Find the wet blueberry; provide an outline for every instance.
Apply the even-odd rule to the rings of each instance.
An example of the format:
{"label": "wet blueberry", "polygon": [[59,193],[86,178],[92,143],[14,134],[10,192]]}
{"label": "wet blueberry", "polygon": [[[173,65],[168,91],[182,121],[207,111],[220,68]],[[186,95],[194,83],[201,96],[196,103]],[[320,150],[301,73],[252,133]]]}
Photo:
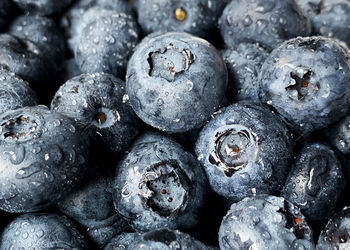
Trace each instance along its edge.
{"label": "wet blueberry", "polygon": [[57,1],[47,0],[13,0],[13,1],[23,12],[33,14],[37,14],[43,16],[59,13],[64,10],[64,8],[68,7],[73,1],[74,0],[61,0]]}
{"label": "wet blueberry", "polygon": [[93,142],[108,152],[117,153],[126,150],[132,139],[135,138],[138,132],[138,120],[129,104],[129,99],[125,92],[125,83],[112,75],[101,73],[96,73],[92,74],[83,74],[68,81],[60,87],[52,101],[51,105],[51,109],[56,112],[62,113],[75,119],[79,125],[83,127],[84,133],[88,134]]}
{"label": "wet blueberry", "polygon": [[227,73],[226,66],[215,48],[205,40],[193,36],[186,33],[171,32],[161,35],[152,35],[143,40],[139,45],[129,62],[127,72],[127,92],[130,97],[130,103],[136,113],[143,121],[152,126],[161,130],[169,132],[184,132],[199,127],[210,118],[211,114],[218,108],[224,96],[227,85]]}
{"label": "wet blueberry", "polygon": [[287,178],[285,186],[282,191],[281,196],[285,198],[300,208],[302,212],[310,221],[317,222],[322,222],[334,213],[338,201],[345,185],[345,178],[342,171],[342,165],[333,151],[326,145],[318,143],[314,143],[305,145],[297,157],[293,167]]}
{"label": "wet blueberry", "polygon": [[33,106],[6,112],[0,116],[0,184],[0,209],[10,212],[19,213],[37,211],[47,207],[55,203],[66,195],[79,185],[83,177],[85,170],[85,162],[87,159],[87,150],[88,144],[84,137],[76,127],[75,122],[71,119],[60,114],[51,113],[45,106]]}
{"label": "wet blueberry", "polygon": [[329,139],[331,144],[337,148],[341,153],[348,155],[350,154],[350,116],[347,116],[338,122],[334,124],[332,124],[330,128],[325,131],[327,131],[327,135]]}
{"label": "wet blueberry", "polygon": [[138,231],[148,231],[153,229],[166,228],[172,229],[185,228],[190,228],[196,225],[201,211],[206,191],[206,179],[203,171],[200,165],[194,157],[182,149],[181,145],[168,138],[158,134],[146,133],[137,139],[117,168],[114,181],[113,192],[114,203],[118,212],[127,219],[133,228]]}
{"label": "wet blueberry", "polygon": [[283,198],[263,195],[258,197],[247,198],[237,203],[233,203],[227,214],[223,219],[219,233],[219,239],[220,249],[224,250],[233,249],[269,249],[273,250],[284,249],[315,249],[313,241],[312,231],[307,222],[305,217],[301,213],[299,209],[291,203]]}
{"label": "wet blueberry", "polygon": [[196,144],[196,151],[198,158],[204,167],[211,186],[214,191],[223,196],[232,200],[238,201],[248,196],[252,196],[258,194],[271,194],[280,189],[284,183],[286,177],[288,173],[292,155],[293,145],[290,133],[281,119],[266,108],[249,102],[241,102],[220,110],[217,114],[202,130]]}
{"label": "wet blueberry", "polygon": [[56,214],[50,214],[39,213],[35,214],[25,214],[18,217],[8,225],[5,228],[0,237],[0,249],[52,249],[75,249],[79,250],[88,249],[88,246],[84,237],[78,230],[71,220],[64,216]]}
{"label": "wet blueberry", "polygon": [[272,107],[289,121],[295,130],[304,135],[308,135],[315,130],[324,128],[338,119],[345,115],[350,104],[350,65],[349,56],[346,48],[333,39],[321,37],[307,37],[303,38],[299,37],[285,42],[275,49],[266,60],[263,65],[259,77],[261,86],[260,91],[260,99]]}

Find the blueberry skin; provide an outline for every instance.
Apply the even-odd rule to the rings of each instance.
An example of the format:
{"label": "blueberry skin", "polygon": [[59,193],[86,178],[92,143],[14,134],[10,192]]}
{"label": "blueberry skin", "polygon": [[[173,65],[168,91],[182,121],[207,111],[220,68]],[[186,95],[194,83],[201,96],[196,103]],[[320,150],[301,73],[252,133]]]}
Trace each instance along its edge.
{"label": "blueberry skin", "polygon": [[306,144],[297,157],[293,167],[287,178],[286,183],[282,191],[281,196],[298,206],[302,212],[310,221],[317,222],[322,222],[334,213],[338,201],[345,185],[345,177],[342,171],[342,165],[331,148],[326,145],[319,143],[315,143],[311,144]]}
{"label": "blueberry skin", "polygon": [[13,213],[19,213],[37,211],[41,210],[55,203],[69,193],[81,183],[85,169],[85,162],[87,158],[88,150],[88,142],[76,127],[75,122],[71,119],[60,114],[51,113],[47,107],[43,106],[35,106],[33,107],[26,107],[11,111],[6,112],[0,116],[1,131],[0,136],[0,176],[0,182],[4,184],[0,186],[0,209]]}
{"label": "blueberry skin", "polygon": [[196,143],[196,153],[198,158],[205,170],[212,189],[217,193],[233,201],[238,201],[248,196],[259,194],[272,194],[281,188],[284,183],[289,170],[290,163],[292,158],[293,143],[289,131],[281,119],[266,108],[250,102],[239,102],[218,111],[216,115],[202,130]]}
{"label": "blueberry skin", "polygon": [[223,219],[219,233],[219,244],[221,250],[232,249],[269,249],[273,250],[286,249],[315,249],[313,241],[312,230],[298,208],[288,201],[283,198],[265,195],[247,198],[237,203],[233,203],[227,214]]}
{"label": "blueberry skin", "polygon": [[326,130],[327,134],[327,136],[331,144],[338,149],[341,153],[346,155],[350,154],[350,116],[347,116],[341,120],[336,123],[331,125],[329,129]]}
{"label": "blueberry skin", "polygon": [[36,94],[29,86],[28,82],[24,81],[19,77],[13,73],[5,69],[0,69],[0,115],[7,111],[27,106],[33,106],[38,105],[38,100]]}
{"label": "blueberry skin", "polygon": [[261,69],[259,77],[261,86],[260,91],[260,98],[262,102],[266,103],[276,109],[278,113],[291,123],[294,129],[300,133],[307,136],[315,130],[323,128],[334,122],[345,115],[350,104],[350,93],[349,89],[350,77],[350,66],[349,55],[346,48],[336,41],[337,40],[321,37],[299,37],[285,42],[275,49],[265,61]]}
{"label": "blueberry skin", "polygon": [[320,13],[320,8],[323,1],[324,3],[324,0],[295,0],[295,1],[300,8],[300,10],[304,12],[304,14],[308,16],[311,20],[312,22],[312,16],[316,14],[314,13]]}
{"label": "blueberry skin", "polygon": [[52,54],[51,61],[53,57],[58,64],[64,58],[65,52],[65,41],[60,29],[52,19],[38,16],[34,16],[22,15],[13,20],[7,31],[10,34],[17,37],[22,39],[26,39],[43,47],[46,49],[46,52]]}
{"label": "blueberry skin", "polygon": [[157,36],[151,35],[141,42],[138,46],[130,60],[128,66],[126,80],[127,93],[130,97],[131,105],[138,116],[146,123],[158,129],[169,132],[185,132],[201,126],[204,122],[208,120],[213,112],[218,109],[223,98],[227,87],[227,69],[222,59],[215,48],[205,40],[198,38],[186,33],[176,32],[172,32]]}
{"label": "blueberry skin", "polygon": [[125,83],[112,75],[103,73],[95,73],[93,74],[83,74],[68,81],[59,88],[51,103],[51,110],[55,112],[63,113],[68,116],[74,118],[89,136],[91,141],[108,152],[114,153],[118,153],[126,149],[132,140],[137,136],[139,127],[139,122],[137,118],[129,104],[129,98],[125,92]]}
{"label": "blueberry skin", "polygon": [[349,249],[350,245],[349,246],[350,224],[349,222],[350,218],[350,207],[345,207],[339,212],[334,214],[320,234],[317,244],[317,250],[340,249]]}
{"label": "blueberry skin", "polygon": [[49,85],[48,81],[55,75],[56,71],[56,66],[54,60],[51,59],[46,52],[41,46],[26,39],[22,39],[8,34],[2,33],[4,34],[0,34],[0,68],[4,68],[14,73],[30,83],[45,85]]}
{"label": "blueberry skin", "polygon": [[272,0],[259,0],[255,1],[237,0],[232,0],[225,8],[221,17],[221,33],[226,45],[233,47],[240,42],[248,42],[259,43],[269,50],[274,49],[277,45],[285,40],[298,36],[306,36],[310,34],[311,30],[310,20],[304,16],[296,4],[294,0],[286,0],[282,1]]}
{"label": "blueberry skin", "polygon": [[259,84],[258,75],[260,71],[262,65],[268,55],[268,52],[256,43],[240,43],[234,48],[227,48],[222,52],[222,56],[227,68],[228,72],[228,89],[226,95],[228,99],[232,102],[237,101],[248,99],[255,101],[259,101]]}
{"label": "blueberry skin", "polygon": [[34,214],[25,214],[18,217],[5,227],[0,238],[0,248],[4,250],[15,249],[82,249],[88,249],[88,246],[83,235],[78,230],[71,220],[64,216],[56,214],[38,213]]}
{"label": "blueberry skin", "polygon": [[197,224],[204,201],[207,186],[205,175],[199,163],[193,156],[182,149],[181,145],[170,139],[159,134],[151,133],[146,133],[138,138],[129,150],[129,152],[119,164],[116,171],[113,187],[113,197],[115,208],[124,218],[128,220],[131,226],[137,231],[143,232],[161,228],[175,229],[182,228],[191,228]]}
{"label": "blueberry skin", "polygon": [[[96,7],[103,9],[112,10],[121,13],[125,13],[132,14],[133,12],[132,8],[126,1],[122,0],[77,0],[74,4],[61,18],[61,26],[64,30],[65,35],[67,42],[68,47],[74,54],[74,50],[78,42],[81,31],[91,20],[91,18],[95,18],[95,10],[89,8]],[[90,12],[92,14],[86,14],[86,12]]]}
{"label": "blueberry skin", "polygon": [[120,249],[132,250],[137,249],[158,249],[175,250],[179,249],[186,250],[205,250],[209,248],[202,243],[196,240],[189,235],[176,230],[162,229],[156,230],[141,234],[142,233],[127,233],[119,235],[111,240],[112,241],[103,249],[107,250]]}
{"label": "blueberry skin", "polygon": [[158,31],[161,31],[162,33],[174,31],[187,32],[202,37],[208,37],[208,32],[216,28],[218,19],[228,1],[226,0],[218,0],[214,1],[208,0],[193,0],[195,1],[177,0],[162,1],[154,0],[137,0],[135,3],[135,8],[138,14],[138,21],[141,26],[144,33],[147,34]]}
{"label": "blueberry skin", "polygon": [[72,193],[63,200],[58,203],[59,211],[75,220],[86,229],[87,233],[97,246],[102,247],[108,243],[114,236],[123,232],[129,229],[126,221],[115,211],[112,196],[112,174],[107,171],[102,171],[103,167],[93,166],[89,166],[83,182],[84,183],[77,191]]}
{"label": "blueberry skin", "polygon": [[73,2],[73,0],[61,0],[57,1],[47,0],[13,0],[13,1],[22,11],[26,13],[35,14],[43,16],[49,15],[56,14],[61,12]]}
{"label": "blueberry skin", "polygon": [[0,2],[0,30],[4,29],[9,22],[9,21],[11,18],[11,4],[10,0],[3,0],[1,1]]}
{"label": "blueberry skin", "polygon": [[[86,26],[81,32],[75,51],[75,57],[80,68],[85,73],[104,72],[112,74],[120,77],[124,76],[128,60],[132,53],[134,48],[139,43],[139,29],[137,24],[132,15],[125,13],[120,13],[113,10],[108,10],[95,7],[89,11],[95,11],[95,16]],[[91,12],[87,12],[86,15],[91,15]]]}

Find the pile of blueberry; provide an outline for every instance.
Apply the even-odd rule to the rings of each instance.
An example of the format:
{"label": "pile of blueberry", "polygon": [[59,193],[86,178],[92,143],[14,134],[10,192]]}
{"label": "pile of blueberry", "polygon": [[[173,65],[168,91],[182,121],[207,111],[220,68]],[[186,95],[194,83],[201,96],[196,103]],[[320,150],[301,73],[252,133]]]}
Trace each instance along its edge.
{"label": "pile of blueberry", "polygon": [[0,250],[39,249],[150,249],[155,250],[219,249],[319,249],[350,249],[350,185],[346,182],[350,177],[350,30],[350,0],[46,0],[0,0]]}

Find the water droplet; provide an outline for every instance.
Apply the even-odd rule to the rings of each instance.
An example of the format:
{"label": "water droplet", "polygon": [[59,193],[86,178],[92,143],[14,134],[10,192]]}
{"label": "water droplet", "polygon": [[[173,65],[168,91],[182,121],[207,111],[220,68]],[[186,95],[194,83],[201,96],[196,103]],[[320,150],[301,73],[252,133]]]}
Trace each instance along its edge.
{"label": "water droplet", "polygon": [[54,126],[57,127],[61,125],[61,124],[60,120],[55,120],[53,123]]}
{"label": "water droplet", "polygon": [[23,179],[27,178],[36,173],[42,170],[42,167],[40,163],[36,162],[27,167],[23,168],[22,168],[19,170],[17,172],[15,176],[18,179]]}
{"label": "water droplet", "polygon": [[24,146],[20,145],[16,145],[15,147],[10,150],[7,150],[2,153],[6,155],[9,157],[9,158],[12,164],[17,165],[18,165],[23,162],[23,161],[25,157],[25,150]]}

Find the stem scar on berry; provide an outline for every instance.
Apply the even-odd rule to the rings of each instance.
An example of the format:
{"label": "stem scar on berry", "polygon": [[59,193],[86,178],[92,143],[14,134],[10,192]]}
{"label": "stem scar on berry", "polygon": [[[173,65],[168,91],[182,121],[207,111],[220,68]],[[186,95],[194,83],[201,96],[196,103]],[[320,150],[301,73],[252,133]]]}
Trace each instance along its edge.
{"label": "stem scar on berry", "polygon": [[95,120],[100,124],[101,124],[105,123],[107,119],[107,115],[106,114],[102,112],[98,112],[95,116]]}
{"label": "stem scar on berry", "polygon": [[185,10],[183,8],[179,7],[180,8],[176,8],[174,12],[174,16],[177,21],[181,22],[185,20],[187,16],[187,14]]}

